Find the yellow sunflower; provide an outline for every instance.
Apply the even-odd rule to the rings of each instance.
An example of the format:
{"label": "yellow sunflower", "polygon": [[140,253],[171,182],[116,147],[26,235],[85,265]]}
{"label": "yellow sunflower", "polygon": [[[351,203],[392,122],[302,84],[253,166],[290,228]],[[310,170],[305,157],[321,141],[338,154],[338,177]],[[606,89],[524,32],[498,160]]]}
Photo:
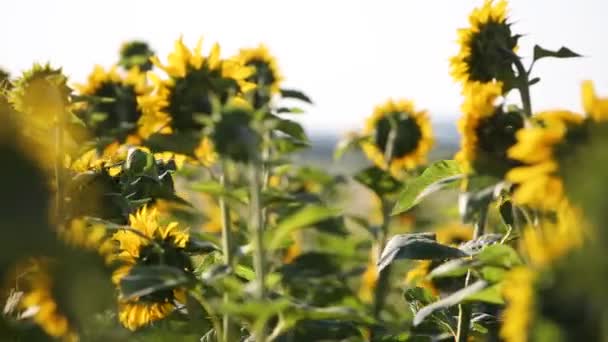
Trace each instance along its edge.
{"label": "yellow sunflower", "polygon": [[515,112],[504,112],[501,106],[497,106],[495,102],[502,95],[502,83],[498,82],[483,83],[473,82],[463,91],[465,98],[461,108],[463,115],[458,122],[458,129],[461,136],[461,147],[455,158],[465,173],[477,172],[502,177],[507,170],[518,163],[508,158],[507,151],[516,142],[515,132],[524,126],[524,121],[521,115]]}
{"label": "yellow sunflower", "polygon": [[512,198],[517,204],[534,206],[543,209],[555,209],[564,198],[564,185],[559,173],[560,158],[566,158],[570,156],[575,148],[585,139],[584,117],[568,111],[553,111],[535,114],[536,124],[520,130],[516,133],[517,143],[508,150],[508,157],[521,161],[525,165],[514,168],[507,173],[506,179],[517,185]]}
{"label": "yellow sunflower", "polygon": [[48,335],[63,341],[70,342],[79,340],[77,335],[71,326],[69,320],[59,307],[53,290],[54,284],[53,280],[47,269],[45,262],[38,260],[29,266],[25,279],[25,290],[20,305],[22,309],[35,312],[32,318]]}
{"label": "yellow sunflower", "polygon": [[188,49],[180,38],[175,42],[174,51],[168,54],[168,64],[162,64],[156,56],[151,58],[152,63],[167,74],[169,78],[164,80],[153,74],[149,75],[155,88],[151,93],[138,98],[138,103],[143,113],[139,123],[140,134],[145,138],[155,133],[169,133],[173,130],[177,131],[197,129],[202,128],[201,117],[212,113],[212,95],[222,101],[228,100],[229,95],[252,90],[256,85],[246,80],[256,71],[252,68],[244,66],[237,59],[223,60],[220,56],[220,46],[216,43],[212,48],[208,56],[202,55],[202,38],[193,50]]}
{"label": "yellow sunflower", "polygon": [[258,89],[269,89],[270,95],[279,94],[280,92],[280,85],[283,78],[280,72],[277,61],[264,44],[261,44],[255,48],[242,49],[239,51],[238,58],[243,65],[255,68],[255,73],[247,80],[256,84]]}
{"label": "yellow sunflower", "polygon": [[569,204],[564,199],[557,209],[557,220],[555,223],[545,222],[538,227],[532,226],[525,228],[520,243],[522,250],[532,265],[540,267],[548,266],[574,249],[581,247],[585,238],[589,233],[587,230],[584,218],[580,211]]}
{"label": "yellow sunflower", "polygon": [[469,28],[458,29],[458,41],[460,48],[459,53],[450,59],[450,74],[457,81],[466,86],[469,82],[489,82],[495,80],[502,81],[514,78],[511,59],[509,52],[515,52],[517,44],[518,36],[511,33],[510,24],[507,23],[507,2],[503,0],[495,2],[491,0],[485,0],[483,6],[474,9],[469,17]]}
{"label": "yellow sunflower", "polygon": [[[113,234],[113,238],[118,244],[118,253],[116,258],[123,263],[114,273],[112,278],[115,284],[119,284],[122,279],[127,276],[132,268],[139,265],[155,265],[163,263],[191,273],[193,265],[184,250],[189,240],[189,234],[179,228],[177,223],[173,222],[166,225],[159,224],[156,209],[149,210],[145,206],[137,212],[129,217],[130,227],[138,233],[126,229]],[[137,298],[128,300],[119,299],[119,320],[128,329],[133,330],[164,318],[170,314],[176,307],[177,303],[185,303],[185,289],[181,288],[163,290]],[[159,245],[164,252],[158,251]]]}
{"label": "yellow sunflower", "polygon": [[587,115],[592,119],[597,122],[602,122],[608,120],[608,98],[599,98],[595,93],[594,86],[591,81],[583,81],[581,89],[581,96],[584,110]]}
{"label": "yellow sunflower", "polygon": [[95,66],[86,84],[74,85],[80,94],[98,98],[75,107],[75,112],[87,125],[92,131],[96,137],[114,137],[120,142],[128,142],[132,144],[137,144],[141,141],[137,134],[137,123],[142,114],[137,102],[137,97],[145,95],[151,89],[147,84],[145,74],[140,72],[137,67],[131,69],[125,74],[119,73],[116,66],[107,70],[100,66]]}
{"label": "yellow sunflower", "polygon": [[379,276],[378,271],[377,263],[377,259],[379,254],[379,245],[374,245],[370,251],[370,255],[368,263],[364,272],[361,279],[361,283],[358,294],[362,301],[369,303],[373,302],[375,288],[376,288]]}
{"label": "yellow sunflower", "polygon": [[416,111],[412,102],[407,100],[399,100],[395,101],[391,99],[383,104],[376,107],[372,116],[368,118],[363,132],[370,137],[370,141],[363,143],[362,148],[367,157],[380,168],[387,169],[396,176],[405,169],[412,169],[426,162],[427,155],[433,144],[432,126],[426,111]]}
{"label": "yellow sunflower", "polygon": [[522,266],[513,269],[508,272],[502,285],[503,296],[507,304],[502,316],[502,324],[500,330],[500,336],[507,342],[525,342],[529,340],[529,332],[533,324],[535,308],[535,293],[534,286],[537,276],[533,269]]}

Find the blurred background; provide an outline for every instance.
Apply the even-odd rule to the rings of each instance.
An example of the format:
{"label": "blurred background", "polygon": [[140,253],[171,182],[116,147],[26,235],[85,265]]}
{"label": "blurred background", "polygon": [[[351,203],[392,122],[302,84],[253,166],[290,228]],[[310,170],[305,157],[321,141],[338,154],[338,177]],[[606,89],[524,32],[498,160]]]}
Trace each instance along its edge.
{"label": "blurred background", "polygon": [[[174,40],[182,33],[187,44],[193,46],[200,36],[204,37],[204,51],[217,41],[221,44],[223,56],[231,56],[240,47],[265,43],[277,58],[286,80],[285,86],[305,90],[316,103],[297,118],[308,130],[314,148],[301,157],[328,166],[331,161],[331,153],[338,139],[348,131],[360,129],[375,105],[385,100],[387,96],[413,98],[417,106],[430,110],[437,138],[435,157],[446,157],[456,150],[458,134],[456,128],[460,101],[459,88],[448,75],[448,58],[456,52],[456,29],[467,25],[467,14],[482,1],[465,0],[399,1],[300,2],[276,0],[182,1],[139,0],[98,2],[69,0],[22,0],[3,2],[2,9],[5,14],[0,22],[0,45],[3,51],[0,65],[14,75],[31,66],[33,55],[41,62],[49,61],[55,66],[62,66],[73,82],[85,82],[93,63],[108,66],[116,61],[120,44],[126,40],[139,39],[147,41],[163,60],[172,47]],[[537,66],[534,73],[544,81],[531,88],[535,111],[557,107],[580,111],[580,82],[585,79],[594,79],[599,94],[608,92],[608,46],[606,42],[604,17],[608,9],[608,2],[601,0],[574,1],[562,0],[509,1],[511,17],[518,32],[531,33],[520,40],[519,55],[530,56],[535,42],[543,42],[544,47],[554,50],[564,45],[587,57],[560,62],[547,61]],[[361,160],[351,155],[342,166]]]}

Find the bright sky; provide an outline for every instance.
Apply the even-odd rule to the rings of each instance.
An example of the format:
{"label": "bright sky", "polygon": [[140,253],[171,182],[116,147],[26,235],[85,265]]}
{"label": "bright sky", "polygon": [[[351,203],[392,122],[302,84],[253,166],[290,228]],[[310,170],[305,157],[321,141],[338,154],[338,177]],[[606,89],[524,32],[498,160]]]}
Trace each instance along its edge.
{"label": "bright sky", "polygon": [[[265,42],[277,57],[286,79],[285,86],[302,89],[316,102],[301,119],[308,129],[319,132],[342,132],[360,127],[375,105],[390,97],[406,97],[414,100],[418,106],[429,110],[436,121],[457,118],[460,100],[458,87],[448,75],[448,58],[457,51],[456,29],[467,25],[468,12],[482,0],[287,1],[283,0],[172,0],[115,0],[93,1],[71,0],[20,0],[3,2],[0,8],[4,14],[0,23],[1,66],[14,73],[30,67],[33,61],[50,61],[56,66],[62,66],[73,82],[83,82],[94,64],[110,65],[117,60],[117,51],[122,41],[136,38],[148,41],[164,60],[178,35],[183,34],[186,42],[192,46],[200,35],[205,37],[204,48],[209,49],[213,42],[220,41],[223,56],[229,56],[241,48]],[[514,31],[526,35],[520,42],[520,55],[530,56],[535,42],[553,50],[564,45],[588,57],[573,60],[543,60],[534,69],[543,80],[532,89],[534,110],[557,108],[580,109],[579,91],[580,81],[593,78],[599,91],[608,96],[608,47],[606,39],[605,15],[608,11],[608,2],[601,0],[512,0],[510,6]]]}

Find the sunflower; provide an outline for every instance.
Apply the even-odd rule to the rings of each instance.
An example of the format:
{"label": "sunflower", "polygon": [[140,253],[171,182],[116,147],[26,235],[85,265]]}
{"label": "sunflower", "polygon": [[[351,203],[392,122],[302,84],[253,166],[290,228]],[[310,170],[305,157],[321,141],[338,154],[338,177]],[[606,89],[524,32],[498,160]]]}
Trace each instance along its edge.
{"label": "sunflower", "polygon": [[253,67],[256,72],[246,80],[257,85],[257,91],[254,100],[255,106],[258,107],[268,102],[272,95],[280,94],[280,85],[283,78],[280,72],[277,61],[264,44],[260,44],[258,47],[240,50],[237,58],[243,65]]}
{"label": "sunflower", "polygon": [[522,266],[514,268],[508,272],[502,286],[503,296],[507,304],[502,316],[502,325],[500,329],[500,336],[507,342],[525,342],[529,340],[528,333],[533,325],[535,308],[535,294],[534,285],[537,275],[532,269]]}
{"label": "sunflower", "polygon": [[95,66],[86,84],[75,85],[80,94],[95,97],[86,103],[83,107],[76,110],[76,114],[90,127],[96,137],[109,137],[117,139],[120,143],[128,140],[132,143],[137,143],[139,139],[136,135],[138,121],[142,114],[137,102],[137,97],[145,95],[150,89],[147,85],[145,74],[141,73],[137,67],[131,69],[124,75],[118,72],[116,66],[107,70],[100,66]]}
{"label": "sunflower", "polygon": [[426,111],[415,111],[413,102],[405,100],[395,101],[391,99],[385,103],[376,107],[372,116],[368,118],[363,132],[370,137],[370,141],[363,143],[362,148],[367,157],[380,168],[387,169],[397,176],[403,169],[412,169],[425,162],[427,155],[433,143],[432,128]]}
{"label": "sunflower", "polygon": [[62,341],[78,341],[78,337],[70,323],[69,319],[62,311],[56,299],[56,293],[55,284],[48,269],[48,263],[40,260],[36,260],[27,269],[24,286],[25,288],[24,294],[20,303],[21,308],[25,310],[34,310],[33,319],[44,331],[47,334]]}
{"label": "sunflower", "polygon": [[154,89],[151,93],[138,98],[138,102],[143,114],[139,121],[140,127],[140,134],[145,138],[155,133],[168,133],[172,131],[184,131],[201,129],[204,125],[200,120],[213,112],[212,103],[215,99],[226,101],[230,95],[248,91],[256,86],[246,80],[256,71],[252,68],[243,66],[238,60],[221,60],[220,55],[220,47],[216,43],[207,57],[202,55],[202,39],[198,41],[196,47],[192,50],[185,46],[181,38],[175,42],[174,51],[168,55],[168,63],[164,66],[156,56],[151,58],[152,63],[168,75],[169,79],[163,80],[154,74],[150,77],[154,85]]}
{"label": "sunflower", "polygon": [[473,82],[464,91],[465,99],[461,108],[463,114],[458,123],[458,130],[462,137],[460,150],[455,157],[464,172],[469,173],[478,172],[502,177],[507,170],[519,164],[512,160],[507,157],[507,150],[516,143],[515,132],[524,126],[524,120],[518,112],[504,112],[501,106],[495,106],[495,101],[502,95],[502,84],[498,82],[485,83]]}
{"label": "sunflower", "polygon": [[586,126],[583,117],[568,111],[553,111],[540,113],[535,116],[535,125],[520,130],[516,133],[517,143],[508,150],[508,156],[525,164],[510,170],[506,175],[506,179],[517,185],[512,199],[518,204],[534,206],[543,209],[555,209],[564,198],[564,187],[560,171],[560,162],[565,162],[575,154],[577,148],[587,140]]}
{"label": "sunflower", "polygon": [[608,98],[599,98],[595,93],[594,86],[591,81],[583,81],[581,89],[581,96],[584,110],[590,118],[597,122],[602,122],[608,120]]}
{"label": "sunflower", "polygon": [[578,209],[569,204],[565,199],[557,208],[557,218],[556,222],[544,222],[541,226],[537,227],[531,226],[524,229],[520,244],[523,251],[532,265],[543,267],[551,265],[557,260],[561,258],[574,249],[582,246],[584,239],[589,233],[583,216]]}
{"label": "sunflower", "polygon": [[142,41],[135,40],[123,43],[119,52],[120,56],[120,60],[118,64],[127,70],[137,68],[142,71],[148,71],[153,67],[150,58],[154,55],[154,51],[152,51],[147,43]]}
{"label": "sunflower", "polygon": [[361,278],[361,283],[358,294],[361,299],[365,302],[369,303],[373,301],[375,288],[376,288],[379,277],[377,264],[377,260],[379,253],[378,249],[379,245],[374,245],[372,249],[371,247],[369,260],[365,270]]}
{"label": "sunflower", "polygon": [[[129,216],[130,226],[134,231],[127,230],[119,231],[113,235],[113,239],[118,242],[118,250],[117,259],[123,263],[113,274],[113,282],[118,285],[124,277],[128,275],[132,268],[136,266],[164,264],[178,268],[187,272],[192,272],[193,267],[189,258],[184,250],[189,240],[189,234],[179,228],[177,223],[173,222],[166,225],[159,225],[156,209],[148,210],[146,206]],[[185,288],[176,288],[156,292],[133,299],[119,299],[119,320],[128,329],[133,330],[164,318],[172,312],[178,304],[185,302]],[[162,248],[163,252],[157,249]]]}
{"label": "sunflower", "polygon": [[515,52],[519,35],[512,35],[510,26],[507,22],[507,1],[501,0],[496,3],[491,0],[485,0],[482,7],[474,9],[469,17],[469,28],[458,29],[458,41],[460,49],[457,55],[450,59],[450,74],[457,81],[466,86],[469,82],[490,82],[494,80],[503,81],[509,80],[514,78],[510,54]]}

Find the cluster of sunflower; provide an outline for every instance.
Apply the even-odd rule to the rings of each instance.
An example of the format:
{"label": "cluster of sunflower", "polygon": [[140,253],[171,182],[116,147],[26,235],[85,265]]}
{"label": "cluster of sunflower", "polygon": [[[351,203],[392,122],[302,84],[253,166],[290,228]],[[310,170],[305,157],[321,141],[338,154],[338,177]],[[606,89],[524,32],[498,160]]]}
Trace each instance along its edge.
{"label": "cluster of sunflower", "polygon": [[608,99],[597,96],[591,81],[582,83],[582,114],[561,110],[534,112],[529,88],[541,80],[531,74],[538,59],[578,57],[566,47],[554,52],[535,45],[532,64],[525,68],[517,50],[520,35],[513,33],[506,2],[486,0],[470,14],[469,26],[458,31],[460,51],[450,61],[452,75],[461,87],[460,149],[452,159],[428,163],[434,140],[429,114],[407,99],[390,99],[376,107],[360,133],[352,135],[338,146],[336,157],[355,146],[368,158],[368,166],[344,177],[302,163],[297,153],[310,146],[305,130],[290,117],[312,102],[302,91],[284,88],[278,63],[265,45],[240,50],[235,56],[223,57],[218,43],[204,51],[201,39],[191,48],[179,37],[165,62],[144,41],[125,42],[113,67],[95,66],[84,84],[70,84],[61,69],[37,64],[17,78],[0,72],[0,113],[6,121],[0,129],[0,153],[6,165],[0,168],[0,187],[6,192],[1,207],[4,238],[0,243],[0,297],[5,305],[0,319],[0,336],[3,341],[347,341],[490,340],[520,341],[603,340],[606,335],[603,247],[608,240],[601,227],[606,214],[603,184],[608,125]]}
{"label": "cluster of sunflower", "polygon": [[[555,52],[535,45],[531,64],[526,68],[518,52],[519,34],[514,33],[508,17],[507,2],[487,0],[470,14],[469,26],[458,31],[459,52],[450,59],[450,74],[460,86],[463,99],[458,127],[461,138],[460,149],[452,159],[425,165],[433,139],[426,111],[416,110],[410,100],[391,100],[375,108],[362,133],[352,135],[342,143],[341,149],[358,145],[373,165],[355,175],[354,179],[372,191],[380,204],[381,222],[375,229],[369,262],[363,277],[360,294],[374,305],[373,313],[378,320],[389,320],[386,297],[397,296],[395,289],[403,288],[413,315],[411,336],[433,336],[439,339],[462,341],[482,339],[513,341],[544,340],[570,340],[583,335],[588,341],[605,339],[604,314],[592,295],[572,295],[572,288],[578,283],[566,274],[585,262],[587,272],[600,273],[606,270],[602,263],[588,261],[600,255],[605,204],[599,189],[605,176],[598,170],[592,186],[582,175],[581,164],[593,169],[601,169],[606,158],[600,157],[608,133],[606,119],[608,99],[597,96],[592,81],[583,81],[581,91],[583,113],[557,109],[534,112],[529,88],[541,80],[532,76],[533,65],[542,58],[571,58],[580,56],[564,46]],[[458,188],[458,211],[461,222],[453,222],[453,211],[445,211],[445,223],[430,227],[416,220],[407,224],[394,219],[407,213],[417,218],[419,209],[416,205],[432,193],[443,189],[448,195]],[[418,260],[400,272],[396,259]],[[509,101],[518,92],[520,103]]]}

